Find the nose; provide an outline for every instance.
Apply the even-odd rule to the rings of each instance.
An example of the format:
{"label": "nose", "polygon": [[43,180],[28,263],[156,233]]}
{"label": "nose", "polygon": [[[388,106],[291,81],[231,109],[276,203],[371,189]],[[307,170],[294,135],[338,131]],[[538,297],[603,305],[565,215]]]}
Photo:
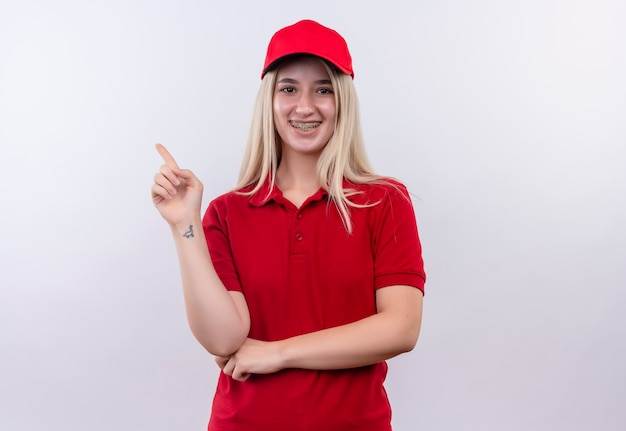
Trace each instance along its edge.
{"label": "nose", "polygon": [[314,104],[312,98],[309,94],[305,93],[301,93],[297,103],[296,109],[295,110],[298,115],[308,116],[314,113],[315,109]]}

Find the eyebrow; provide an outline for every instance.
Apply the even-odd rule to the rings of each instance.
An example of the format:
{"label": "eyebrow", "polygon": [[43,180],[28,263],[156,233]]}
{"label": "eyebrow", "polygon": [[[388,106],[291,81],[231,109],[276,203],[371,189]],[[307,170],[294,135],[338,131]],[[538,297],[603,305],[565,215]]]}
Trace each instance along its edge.
{"label": "eyebrow", "polygon": [[[297,80],[290,78],[283,78],[278,81],[278,83],[284,83],[297,84],[298,82]],[[331,80],[325,79],[321,79],[323,80],[318,80],[314,82],[315,84],[330,85],[332,84]]]}

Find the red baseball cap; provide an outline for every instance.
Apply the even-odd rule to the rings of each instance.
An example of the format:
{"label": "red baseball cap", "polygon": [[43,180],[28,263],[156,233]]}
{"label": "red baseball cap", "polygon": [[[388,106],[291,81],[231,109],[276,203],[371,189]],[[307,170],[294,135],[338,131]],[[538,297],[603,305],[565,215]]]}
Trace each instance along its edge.
{"label": "red baseball cap", "polygon": [[261,78],[282,59],[287,56],[297,54],[311,54],[326,60],[335,66],[344,73],[354,78],[354,73],[352,67],[352,61],[346,41],[339,33],[312,20],[302,20],[292,25],[282,28],[275,33],[269,43]]}

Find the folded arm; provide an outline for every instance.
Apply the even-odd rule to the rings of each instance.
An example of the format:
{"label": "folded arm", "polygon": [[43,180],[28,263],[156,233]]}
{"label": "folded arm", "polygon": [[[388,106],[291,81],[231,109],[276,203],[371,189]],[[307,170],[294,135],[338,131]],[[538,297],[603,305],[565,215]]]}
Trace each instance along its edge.
{"label": "folded arm", "polygon": [[370,365],[390,358],[413,349],[418,339],[421,324],[423,295],[421,291],[411,286],[398,285],[379,289],[376,294],[377,313],[361,320],[348,324],[274,342],[265,342],[248,338],[234,355],[227,357],[217,357],[216,361],[226,374],[237,380],[246,380],[250,374],[264,374],[271,373],[287,368],[297,368],[321,370],[344,369]]}

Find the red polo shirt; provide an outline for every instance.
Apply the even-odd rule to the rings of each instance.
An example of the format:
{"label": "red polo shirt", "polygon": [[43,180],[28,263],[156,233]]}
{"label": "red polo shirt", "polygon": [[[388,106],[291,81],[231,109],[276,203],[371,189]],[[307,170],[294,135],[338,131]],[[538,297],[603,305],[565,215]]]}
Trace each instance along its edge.
{"label": "red polo shirt", "polygon": [[[298,208],[285,198],[277,187],[268,195],[268,184],[252,197],[231,192],[217,198],[209,205],[203,221],[208,246],[216,270],[227,289],[243,292],[249,308],[251,320],[250,338],[273,341],[353,322],[376,313],[375,290],[392,285],[410,285],[423,291],[425,277],[414,211],[404,185],[395,182],[396,186],[344,184],[363,193],[350,198],[358,204],[376,204],[365,208],[351,208],[352,234],[346,232],[338,212],[321,189]],[[215,396],[209,430],[224,431],[274,431],[333,430],[390,431],[391,412],[383,384],[387,369],[386,362],[345,370],[323,371],[291,369],[268,375],[253,375],[245,382],[238,382],[221,373]]]}

